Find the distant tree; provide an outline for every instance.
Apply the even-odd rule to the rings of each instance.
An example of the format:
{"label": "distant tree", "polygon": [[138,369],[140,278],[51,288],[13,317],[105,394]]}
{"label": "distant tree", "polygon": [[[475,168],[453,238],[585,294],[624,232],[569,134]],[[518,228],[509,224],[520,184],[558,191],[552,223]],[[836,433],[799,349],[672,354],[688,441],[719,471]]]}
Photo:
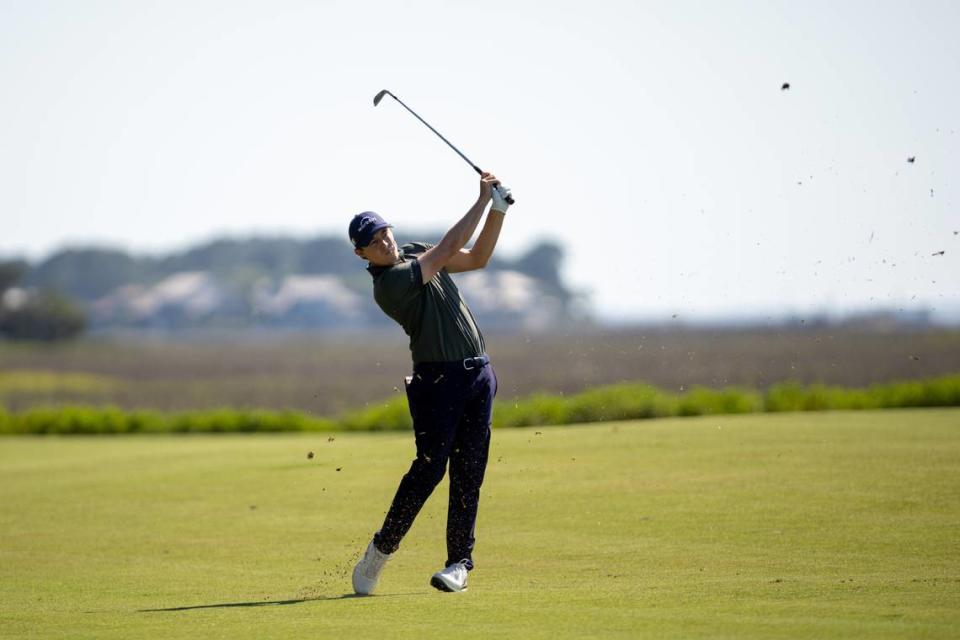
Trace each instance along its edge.
{"label": "distant tree", "polygon": [[71,339],[80,335],[86,327],[86,318],[83,312],[66,297],[56,291],[46,290],[29,297],[23,305],[11,310],[0,311],[0,333],[12,340],[58,341]]}
{"label": "distant tree", "polygon": [[521,271],[526,274],[552,285],[561,285],[561,280],[560,270],[563,262],[564,254],[563,248],[558,244],[551,241],[542,241],[529,250],[526,254],[513,261],[513,268]]}
{"label": "distant tree", "polygon": [[21,261],[5,261],[0,263],[0,294],[12,287],[18,282],[26,270],[27,264]]}
{"label": "distant tree", "polygon": [[89,249],[66,249],[58,252],[30,269],[24,279],[25,286],[61,291],[76,299],[90,301],[107,294],[119,286],[133,282],[142,282],[145,278],[145,273],[153,263],[151,259],[136,259],[122,250],[91,248]]}
{"label": "distant tree", "polygon": [[542,293],[555,297],[566,307],[572,302],[573,294],[564,283],[561,272],[565,254],[563,247],[557,243],[549,240],[545,240],[538,243],[524,254],[513,260],[505,260],[496,262],[496,268],[516,270],[537,280]]}

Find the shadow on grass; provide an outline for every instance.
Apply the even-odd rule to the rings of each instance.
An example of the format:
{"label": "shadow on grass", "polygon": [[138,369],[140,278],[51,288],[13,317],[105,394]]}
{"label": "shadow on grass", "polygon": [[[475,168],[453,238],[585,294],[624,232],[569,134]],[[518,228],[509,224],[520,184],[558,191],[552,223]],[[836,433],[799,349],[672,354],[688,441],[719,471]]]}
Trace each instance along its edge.
{"label": "shadow on grass", "polygon": [[371,597],[385,597],[398,596],[421,595],[410,593],[386,594],[378,596],[365,596],[351,593],[335,596],[322,596],[294,599],[266,601],[259,601],[224,603],[184,606],[164,608],[143,609],[137,610],[138,613],[155,612],[176,612],[203,609],[250,607],[290,605],[307,602],[347,600],[351,599]]}

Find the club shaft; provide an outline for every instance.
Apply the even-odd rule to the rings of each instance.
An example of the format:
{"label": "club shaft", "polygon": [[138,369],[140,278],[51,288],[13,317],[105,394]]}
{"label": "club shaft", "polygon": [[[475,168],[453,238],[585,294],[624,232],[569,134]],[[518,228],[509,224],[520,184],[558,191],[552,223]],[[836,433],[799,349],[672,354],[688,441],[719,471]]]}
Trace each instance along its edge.
{"label": "club shaft", "polygon": [[441,139],[475,170],[478,174],[482,174],[482,170],[477,166],[439,132],[404,103],[393,94],[388,92],[388,94],[392,97],[407,110]]}
{"label": "club shaft", "polygon": [[[385,89],[374,97],[374,106],[378,105],[384,95],[389,95],[441,139],[475,170],[477,174],[483,175],[483,171],[468,158],[448,140],[433,127],[391,92]],[[504,199],[509,204],[514,204],[515,200],[510,193],[506,191],[498,184],[493,187]]]}

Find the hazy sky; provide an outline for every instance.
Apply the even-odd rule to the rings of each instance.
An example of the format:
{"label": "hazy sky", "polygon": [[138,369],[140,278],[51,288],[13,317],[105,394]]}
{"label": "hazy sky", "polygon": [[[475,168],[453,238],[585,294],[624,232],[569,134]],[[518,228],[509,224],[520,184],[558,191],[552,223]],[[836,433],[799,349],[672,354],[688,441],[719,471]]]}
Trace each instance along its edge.
{"label": "hazy sky", "polygon": [[146,252],[179,248],[217,235],[341,233],[354,212],[376,209],[399,227],[446,227],[453,223],[475,199],[477,176],[395,102],[370,103],[377,90],[388,87],[480,164],[512,186],[518,203],[509,213],[499,249],[510,255],[543,236],[559,240],[568,250],[567,278],[607,317],[673,315],[696,321],[715,313],[838,310],[873,306],[960,309],[960,2],[939,2],[373,2],[65,2],[0,0],[0,254],[38,257],[68,244],[114,245]]}

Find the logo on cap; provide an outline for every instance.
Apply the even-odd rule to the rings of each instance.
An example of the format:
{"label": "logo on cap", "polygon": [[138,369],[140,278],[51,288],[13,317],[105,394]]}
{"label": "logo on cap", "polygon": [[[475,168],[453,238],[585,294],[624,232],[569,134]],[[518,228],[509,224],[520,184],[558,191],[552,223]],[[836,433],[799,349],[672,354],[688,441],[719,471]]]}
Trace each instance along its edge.
{"label": "logo on cap", "polygon": [[355,248],[362,248],[367,246],[372,240],[374,234],[380,229],[391,226],[380,216],[374,212],[367,211],[356,215],[351,222],[349,227],[348,234],[352,243]]}

